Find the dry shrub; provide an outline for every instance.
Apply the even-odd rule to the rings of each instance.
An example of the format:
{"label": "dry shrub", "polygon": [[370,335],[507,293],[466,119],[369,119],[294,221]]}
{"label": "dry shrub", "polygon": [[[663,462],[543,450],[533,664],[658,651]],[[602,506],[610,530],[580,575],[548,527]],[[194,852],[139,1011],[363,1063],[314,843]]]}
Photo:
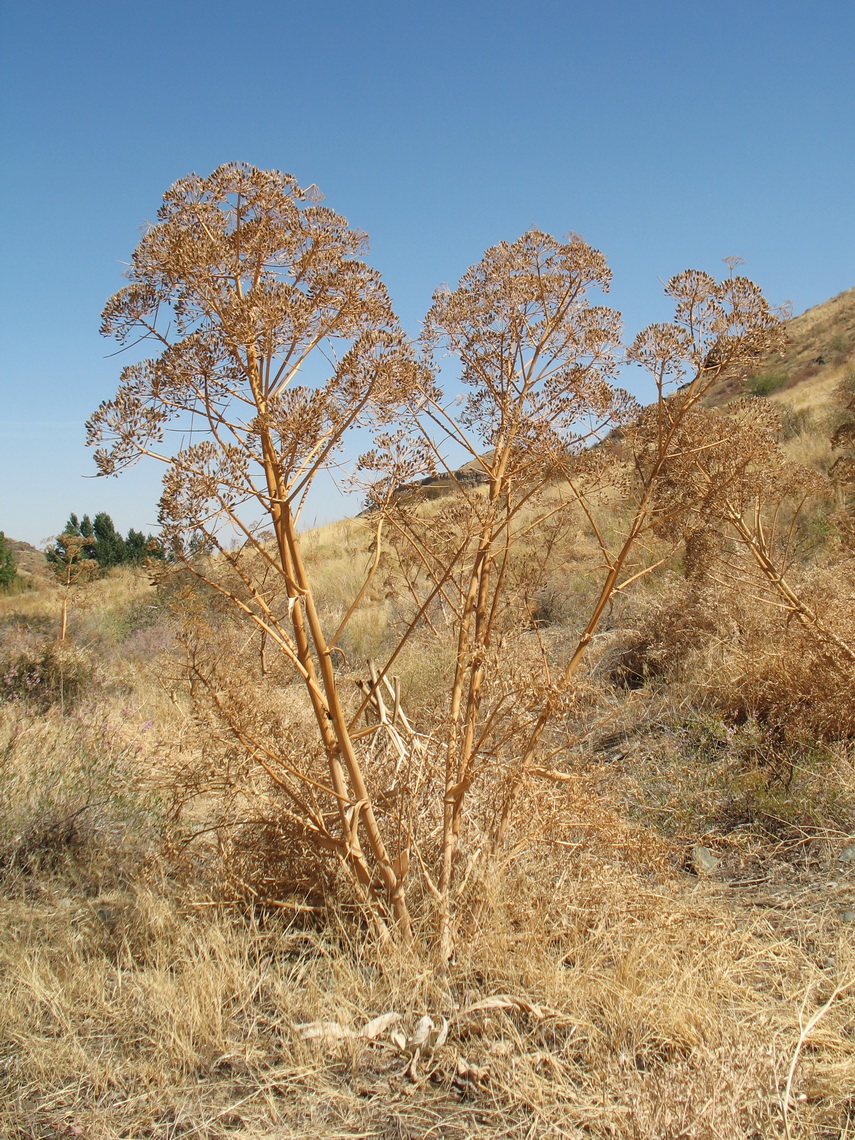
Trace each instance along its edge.
{"label": "dry shrub", "polygon": [[[804,626],[755,594],[756,582],[742,593],[714,581],[668,579],[628,599],[613,617],[615,628],[601,639],[592,674],[621,683],[639,696],[615,717],[617,759],[610,763],[609,785],[631,816],[685,844],[687,852],[703,833],[733,838],[742,827],[770,842],[792,842],[794,853],[816,836],[850,833],[855,823],[852,743],[855,730],[851,697],[855,680],[850,664],[811,627]],[[851,640],[852,619],[845,567],[826,565],[797,577],[800,592],[827,627]],[[588,762],[602,762],[602,746],[595,746]]]}
{"label": "dry shrub", "polygon": [[[408,896],[427,892],[438,904],[436,939],[450,956],[469,862],[484,856],[498,864],[515,826],[517,801],[530,770],[557,752],[579,699],[575,679],[586,649],[618,592],[651,567],[637,564],[651,535],[662,537],[664,516],[693,510],[706,481],[682,478],[709,434],[700,399],[723,375],[744,370],[779,341],[780,318],[749,279],[688,271],[668,281],[675,320],[646,328],[623,350],[619,314],[601,303],[612,279],[603,255],[574,234],[561,241],[535,229],[493,247],[450,289],[436,290],[417,350],[406,340],[378,274],[361,260],[365,238],[284,173],[227,163],[205,178],[193,174],[173,185],[134,253],[126,284],[104,307],[102,331],[120,342],[156,344],[157,355],[124,367],[114,399],[102,402],[86,426],[101,474],[114,474],[145,456],[166,464],[160,519],[167,548],[240,618],[244,643],[224,618],[219,650],[193,640],[190,671],[216,749],[223,749],[225,793],[237,818],[258,789],[263,807],[250,814],[261,834],[278,825],[265,806],[274,801],[286,831],[350,873],[354,897],[373,907],[376,926],[409,942],[414,928]],[[305,538],[298,525],[313,480],[337,472],[352,445],[367,451],[350,454],[367,495],[374,538],[362,575],[353,571],[357,526],[345,528],[344,559],[328,534]],[[568,545],[583,532],[599,563],[591,609],[580,621],[575,645],[554,673],[545,642],[531,647],[523,637],[543,625],[548,581],[568,562]],[[383,703],[397,653],[424,627],[454,649],[443,711],[408,721],[393,686],[391,720]],[[294,725],[281,707],[289,686],[265,657],[270,642],[304,688],[315,724],[313,747],[305,739],[302,699]],[[623,355],[652,373],[657,403],[639,416],[635,399],[614,385]],[[251,649],[269,686],[256,700],[228,676]],[[716,498],[741,484],[741,457],[729,447],[714,476]],[[458,357],[460,392],[443,392],[439,382],[446,352]],[[590,446],[621,426],[627,429],[622,452]],[[628,499],[617,536],[611,504],[619,492]],[[379,668],[360,678],[354,657],[377,656]],[[420,503],[438,474],[449,494]],[[692,492],[671,509],[669,493],[690,484]],[[304,365],[313,352],[323,361],[320,374]],[[449,465],[449,447],[466,463],[456,471]],[[249,781],[239,792],[233,773]]]}
{"label": "dry shrub", "polygon": [[[280,656],[270,655],[263,672],[257,637],[248,643],[241,627],[225,614],[212,621],[198,618],[184,640],[184,662],[177,664],[175,683],[180,692],[184,670],[189,673],[192,722],[161,775],[185,831],[184,845],[215,838],[214,849],[207,848],[205,858],[216,863],[224,896],[251,897],[272,906],[346,908],[354,893],[338,856],[317,844],[278,780],[297,764],[313,784],[309,813],[333,810],[324,753],[312,728],[312,710],[304,688],[295,682]],[[402,816],[425,860],[435,860],[440,840],[442,768],[434,750],[426,746],[402,755],[391,737],[378,733],[364,763],[380,792],[380,810],[385,817]],[[446,712],[442,658],[454,665],[449,642],[426,633],[415,639],[401,662],[407,709],[418,713],[428,742],[432,728],[441,731]],[[467,824],[467,839],[483,854],[509,772],[499,757],[485,775]],[[489,694],[498,702],[503,688],[519,693],[526,677],[530,686],[537,641],[527,638],[510,653],[495,651]],[[351,716],[358,709],[369,670],[346,668],[343,658],[338,682]],[[496,730],[512,735],[515,715],[525,720],[524,706],[496,718]],[[366,725],[377,722],[371,707],[364,713]],[[437,671],[424,670],[426,655]]]}
{"label": "dry shrub", "polygon": [[722,614],[710,605],[709,595],[672,573],[666,573],[629,598],[616,612],[612,622],[614,628],[602,638],[593,668],[596,674],[623,688],[637,690],[652,681],[677,677],[689,654],[720,632]]}
{"label": "dry shrub", "polygon": [[176,853],[182,861],[193,860],[206,879],[218,879],[217,895],[222,898],[253,898],[276,905],[318,906],[340,889],[340,868],[331,854],[314,844],[279,782],[291,765],[299,765],[320,790],[328,780],[323,752],[311,725],[312,710],[304,688],[296,683],[277,653],[266,653],[258,637],[249,640],[229,610],[199,604],[197,584],[186,581],[170,604],[182,607],[187,628],[163,666],[165,682],[188,712],[181,735],[167,748],[157,776],[176,822]]}
{"label": "dry shrub", "polygon": [[0,702],[24,701],[43,712],[55,704],[69,710],[96,690],[102,675],[95,657],[89,650],[69,642],[57,641],[19,627],[5,637],[0,664]]}
{"label": "dry shrub", "polygon": [[[180,850],[203,861],[221,899],[239,897],[299,912],[330,908],[358,915],[361,909],[337,855],[317,844],[278,779],[297,763],[315,785],[310,812],[332,811],[323,752],[312,730],[311,709],[306,693],[274,654],[263,665],[258,638],[249,639],[227,610],[214,615],[198,610],[183,640],[183,658],[173,660],[175,690],[180,693],[189,674],[192,717],[160,775],[181,826]],[[483,913],[499,867],[494,864],[490,845],[516,770],[512,741],[522,735],[541,694],[545,658],[566,655],[560,632],[510,629],[503,632],[485,658],[484,706],[494,711],[480,748],[485,755],[462,827],[459,896],[461,910]],[[447,721],[447,680],[454,667],[453,637],[447,627],[422,628],[399,658],[403,706],[422,728],[413,750],[398,750],[392,735],[376,733],[364,767],[380,793],[379,808],[386,820],[400,819],[415,848],[414,856],[431,865],[440,857],[444,768],[431,739],[442,739]],[[521,803],[514,850],[548,834],[574,847],[579,828],[626,832],[618,817],[589,800],[579,803],[566,785],[536,776]],[[561,715],[542,741],[544,757],[558,753],[616,707],[607,687],[580,679],[562,699]],[[337,682],[351,716],[358,709],[370,674],[342,659]],[[428,942],[436,916],[435,898],[415,879],[412,891],[415,924]],[[365,727],[377,723],[376,709],[369,707],[364,714]],[[639,852],[647,840],[638,833]]]}
{"label": "dry shrub", "polygon": [[855,831],[855,759],[848,745],[785,746],[769,734],[768,727],[751,720],[737,726],[713,709],[691,709],[664,698],[651,701],[649,725],[635,724],[628,743],[612,758],[600,755],[598,767],[604,794],[620,805],[625,818],[668,839],[674,846],[675,864],[693,869],[692,851],[696,844],[706,845],[723,862],[722,873],[738,877],[766,876],[779,860],[794,867],[815,863],[821,851]]}
{"label": "dry shrub", "polygon": [[0,863],[6,888],[11,890],[21,876],[28,877],[46,868],[88,865],[95,876],[109,875],[137,866],[152,848],[161,827],[157,796],[148,779],[143,762],[149,750],[146,736],[128,725],[117,710],[94,706],[70,716],[53,707],[38,714],[30,705],[19,703],[4,707],[0,726]]}
{"label": "dry shrub", "polygon": [[[721,640],[706,649],[688,669],[694,669],[700,697],[711,701],[735,721],[753,718],[785,743],[846,741],[855,737],[855,710],[851,698],[855,677],[854,665],[816,629],[788,619],[786,614],[748,595],[720,593],[717,602],[722,630]],[[851,644],[855,630],[851,600],[855,583],[852,562],[818,568],[801,575],[800,592],[826,627]]]}
{"label": "dry shrub", "polygon": [[[718,582],[702,575],[682,580],[673,575],[657,582],[654,589],[633,596],[620,610],[607,643],[601,650],[595,671],[630,689],[660,678],[674,683],[681,699],[719,712],[732,724],[755,722],[784,745],[849,740],[855,736],[855,711],[851,699],[855,677],[852,662],[813,625],[799,622],[771,598],[759,578],[741,565],[742,585]],[[799,594],[820,622],[844,642],[855,643],[855,608],[855,565],[849,560],[801,570],[795,577]]]}

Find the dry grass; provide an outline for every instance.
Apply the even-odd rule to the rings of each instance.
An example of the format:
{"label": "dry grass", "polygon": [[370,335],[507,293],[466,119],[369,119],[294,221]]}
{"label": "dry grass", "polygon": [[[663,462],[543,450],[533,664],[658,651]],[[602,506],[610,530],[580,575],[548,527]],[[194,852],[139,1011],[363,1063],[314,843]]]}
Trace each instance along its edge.
{"label": "dry grass", "polygon": [[[0,1126],[9,1137],[388,1136],[783,1137],[782,1094],[802,1026],[839,985],[855,981],[852,943],[827,911],[788,927],[793,911],[673,874],[636,873],[611,856],[605,836],[570,862],[559,848],[545,865],[542,851],[521,858],[485,928],[472,933],[460,958],[445,974],[417,956],[392,956],[331,926],[310,930],[276,915],[240,916],[191,897],[175,883],[134,881],[87,893],[70,874],[9,884],[0,908],[7,936],[1,949],[3,1104]],[[788,1120],[792,1137],[837,1137],[852,1124],[855,1052],[851,1031],[855,994],[841,992],[801,1048]],[[331,1022],[354,1029],[391,1010],[409,1033],[424,1014],[451,1022],[447,1043],[425,1055],[414,1075],[388,1037],[303,1040],[300,1026]]]}
{"label": "dry grass", "polygon": [[[382,951],[345,916],[250,910],[218,905],[211,889],[217,854],[172,860],[163,846],[163,822],[138,772],[158,763],[147,737],[115,722],[103,702],[91,721],[56,713],[28,718],[19,702],[3,711],[14,746],[4,751],[4,795],[7,854],[0,911],[5,936],[0,951],[0,1132],[13,1138],[328,1137],[722,1137],[785,1137],[782,1095],[798,1048],[788,1120],[791,1137],[838,1137],[853,1125],[855,995],[845,988],[799,1047],[800,1031],[836,989],[855,980],[855,951],[839,910],[855,894],[852,870],[836,862],[840,838],[819,848],[810,876],[775,878],[762,851],[751,875],[700,880],[680,870],[680,842],[659,837],[648,825],[628,822],[611,762],[583,762],[570,783],[533,785],[532,835],[515,852],[479,923],[470,928],[455,963],[441,971],[429,956]],[[302,1026],[335,1022],[353,1031],[389,1011],[407,1035],[425,1014],[450,1024],[447,1042],[422,1057],[414,1073],[385,1031],[374,1043],[357,1037],[304,1039]],[[101,807],[70,833],[44,826],[95,795]],[[712,837],[719,856],[737,848]]]}
{"label": "dry grass", "polygon": [[[95,607],[102,619],[143,599],[154,601],[154,589],[145,570],[129,567],[123,567],[112,571],[105,577],[77,588],[74,594],[78,610],[85,613]],[[0,594],[0,617],[5,621],[15,620],[38,625],[53,623],[59,628],[60,589],[48,576],[38,581],[36,588],[9,595]]]}

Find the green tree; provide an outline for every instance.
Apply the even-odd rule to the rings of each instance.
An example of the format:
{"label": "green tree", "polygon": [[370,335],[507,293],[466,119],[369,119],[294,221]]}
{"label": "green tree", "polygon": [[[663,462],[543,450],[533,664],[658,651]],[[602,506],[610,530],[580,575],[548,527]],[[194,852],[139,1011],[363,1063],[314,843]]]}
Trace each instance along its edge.
{"label": "green tree", "polygon": [[5,537],[4,533],[0,530],[0,589],[8,590],[15,583],[17,576],[17,572],[14,554]]}
{"label": "green tree", "polygon": [[[61,534],[55,542],[59,542],[66,535],[82,538],[84,541],[81,549],[85,558],[94,561],[96,557],[95,546],[95,539],[92,522],[88,514],[84,514],[80,520],[76,514],[72,512]],[[47,553],[50,561],[51,554]]]}
{"label": "green tree", "polygon": [[99,512],[95,516],[92,526],[95,541],[93,555],[102,571],[106,571],[122,564],[127,560],[127,553],[125,541],[117,530],[111,517],[105,512]]}
{"label": "green tree", "polygon": [[95,553],[95,538],[93,525],[88,514],[84,514],[81,519],[78,532],[85,541],[83,548],[82,547],[84,557],[91,560],[96,560]]}
{"label": "green tree", "polygon": [[63,530],[46,554],[51,563],[64,559],[67,552],[67,541],[70,536],[81,540],[80,557],[96,563],[102,573],[117,566],[127,564],[139,566],[148,559],[163,559],[164,555],[161,541],[155,536],[130,528],[125,538],[118,532],[112,519],[106,512],[96,513],[93,523],[88,514],[84,514],[81,519],[72,511]]}
{"label": "green tree", "polygon": [[125,561],[132,565],[141,565],[149,554],[148,544],[151,536],[147,537],[140,531],[130,528],[124,541]]}
{"label": "green tree", "polygon": [[147,560],[162,560],[164,556],[163,548],[159,539],[150,533],[147,535],[131,527],[124,541],[124,562],[129,565],[140,566]]}

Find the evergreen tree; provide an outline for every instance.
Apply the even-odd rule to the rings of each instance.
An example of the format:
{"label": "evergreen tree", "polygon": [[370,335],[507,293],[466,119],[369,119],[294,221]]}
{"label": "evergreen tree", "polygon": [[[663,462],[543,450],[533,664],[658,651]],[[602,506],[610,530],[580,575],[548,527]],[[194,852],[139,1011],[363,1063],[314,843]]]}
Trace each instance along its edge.
{"label": "evergreen tree", "polygon": [[88,514],[84,514],[79,525],[79,534],[86,540],[83,545],[82,550],[82,556],[90,560],[96,560],[94,534],[92,523]]}
{"label": "evergreen tree", "polygon": [[130,528],[124,541],[125,545],[125,562],[131,565],[140,566],[148,559],[164,560],[165,555],[160,539],[151,534],[146,535],[140,531]]}
{"label": "evergreen tree", "polygon": [[47,559],[54,567],[66,561],[69,551],[73,547],[76,558],[96,563],[101,573],[123,564],[141,566],[147,558],[162,559],[166,556],[159,538],[151,534],[146,534],[131,527],[125,538],[118,532],[112,519],[106,512],[98,512],[92,521],[87,513],[80,518],[72,511],[62,532],[46,552]]}
{"label": "evergreen tree", "polygon": [[0,530],[0,589],[9,589],[14,582],[17,576],[14,554],[5,537],[4,533]]}
{"label": "evergreen tree", "polygon": [[125,541],[116,529],[112,519],[106,512],[99,512],[95,517],[92,527],[95,539],[94,546],[94,557],[101,569],[106,570],[122,564],[127,560],[127,554]]}
{"label": "evergreen tree", "polygon": [[130,528],[124,541],[125,545],[125,561],[132,565],[141,565],[148,555],[146,536],[140,531]]}

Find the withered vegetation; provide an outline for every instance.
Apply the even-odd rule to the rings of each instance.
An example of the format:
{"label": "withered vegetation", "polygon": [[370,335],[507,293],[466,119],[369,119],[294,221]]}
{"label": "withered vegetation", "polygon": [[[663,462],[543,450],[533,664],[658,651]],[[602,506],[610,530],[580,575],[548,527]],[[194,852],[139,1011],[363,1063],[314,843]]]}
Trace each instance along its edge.
{"label": "withered vegetation", "polygon": [[[535,230],[488,250],[455,287],[437,291],[416,345],[402,334],[379,276],[364,263],[365,238],[287,175],[230,165],[175,184],[135,252],[125,287],[106,305],[103,331],[154,354],[124,367],[117,396],[95,412],[88,427],[104,475],[147,457],[165,464],[161,530],[171,556],[146,578],[125,571],[92,585],[67,607],[72,581],[4,600],[2,904],[11,935],[4,949],[3,1125],[13,1136],[760,1136],[836,1137],[855,1127],[853,908],[855,597],[851,479],[852,380],[838,381],[821,417],[802,415],[800,386],[752,385],[786,349],[783,319],[733,264],[723,280],[690,270],[667,283],[674,316],[623,345],[620,315],[601,302],[611,279],[603,256],[575,235],[560,241]],[[299,526],[312,484],[348,463],[366,498],[361,517],[311,532]],[[627,362],[644,369],[656,399],[644,408],[615,383]]]}

